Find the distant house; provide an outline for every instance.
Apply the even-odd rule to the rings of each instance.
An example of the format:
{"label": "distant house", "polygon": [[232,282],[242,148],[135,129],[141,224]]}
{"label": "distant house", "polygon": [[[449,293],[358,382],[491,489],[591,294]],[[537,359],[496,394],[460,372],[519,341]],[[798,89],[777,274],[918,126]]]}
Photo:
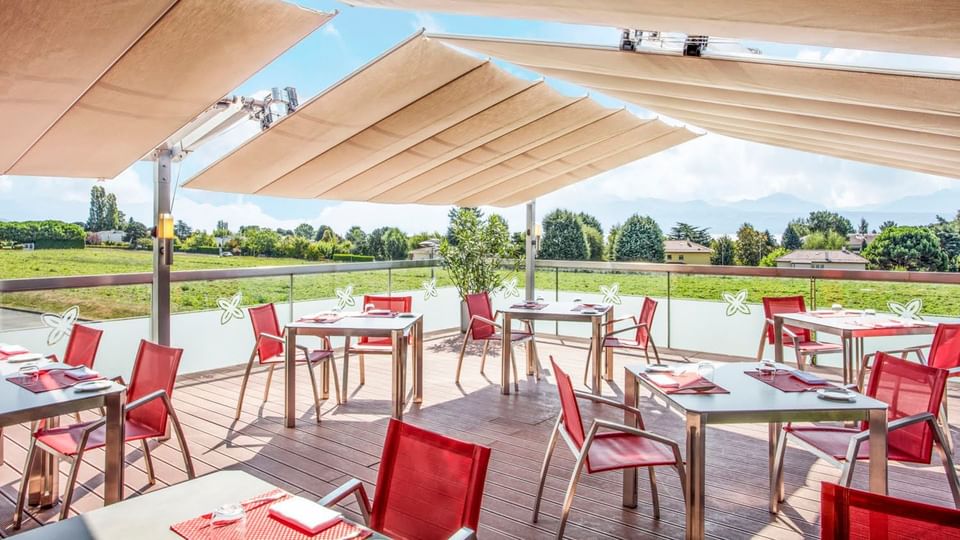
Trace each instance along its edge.
{"label": "distant house", "polygon": [[865,270],[868,261],[859,255],[846,250],[796,250],[777,259],[777,267],[786,268],[823,268]]}
{"label": "distant house", "polygon": [[867,233],[863,234],[859,233],[847,234],[847,249],[851,251],[857,252],[861,251],[876,238],[877,234],[871,233]]}
{"label": "distant house", "polygon": [[92,233],[92,235],[96,236],[100,243],[111,242],[116,243],[123,242],[125,234],[124,231],[116,230],[105,230]]}
{"label": "distant house", "polygon": [[682,240],[667,240],[665,243],[665,258],[667,263],[682,264],[710,265],[711,248],[690,241]]}
{"label": "distant house", "polygon": [[431,247],[419,247],[409,251],[408,256],[408,260],[427,260],[431,259],[434,255],[436,249]]}

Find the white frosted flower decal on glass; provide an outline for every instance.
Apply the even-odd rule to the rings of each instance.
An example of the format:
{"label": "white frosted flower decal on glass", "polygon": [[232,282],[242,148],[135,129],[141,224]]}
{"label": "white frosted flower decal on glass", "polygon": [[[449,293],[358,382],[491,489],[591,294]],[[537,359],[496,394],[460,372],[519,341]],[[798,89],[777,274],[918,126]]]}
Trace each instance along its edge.
{"label": "white frosted flower decal on glass", "polygon": [[739,314],[749,315],[751,311],[746,302],[748,291],[745,289],[739,291],[735,294],[727,292],[722,292],[722,297],[726,304],[726,316],[730,317]]}
{"label": "white frosted flower decal on glass", "polygon": [[72,327],[78,318],[79,310],[79,306],[72,306],[60,314],[50,313],[45,313],[41,315],[41,323],[50,329],[47,339],[47,346],[53,346],[71,333]]}
{"label": "white frosted flower decal on glass", "polygon": [[431,278],[431,279],[422,281],[422,287],[424,291],[424,300],[426,301],[432,298],[436,298],[439,294],[437,286],[436,278]]}
{"label": "white frosted flower decal on glass", "polygon": [[244,318],[244,315],[242,311],[239,307],[242,300],[242,291],[238,291],[236,294],[229,298],[219,298],[217,301],[219,307],[221,311],[220,324],[224,325],[235,319],[239,320]]}
{"label": "white frosted flower decal on glass", "polygon": [[601,285],[599,287],[602,297],[602,303],[606,304],[617,305],[621,305],[621,299],[619,293],[619,283],[615,282],[609,286]]}
{"label": "white frosted flower decal on glass", "polygon": [[516,277],[506,280],[502,283],[502,293],[504,298],[515,297],[519,297],[520,293],[518,287],[518,281]]}
{"label": "white frosted flower decal on glass", "polygon": [[355,307],[356,302],[353,296],[353,285],[350,284],[343,288],[337,288],[335,292],[337,299],[337,305],[340,310],[349,307]]}
{"label": "white frosted flower decal on glass", "polygon": [[887,305],[890,311],[901,318],[908,319],[923,319],[918,315],[922,309],[922,299],[912,299],[904,305],[890,300]]}

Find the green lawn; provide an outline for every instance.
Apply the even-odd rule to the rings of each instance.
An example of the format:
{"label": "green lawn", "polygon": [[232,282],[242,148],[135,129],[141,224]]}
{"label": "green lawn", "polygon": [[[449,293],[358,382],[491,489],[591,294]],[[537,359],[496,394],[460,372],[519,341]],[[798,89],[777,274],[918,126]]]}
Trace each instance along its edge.
{"label": "green lawn", "polygon": [[[150,271],[152,257],[148,252],[107,249],[80,250],[0,251],[0,278],[137,272]],[[887,301],[904,303],[916,297],[924,301],[923,313],[956,316],[960,311],[960,287],[945,285],[817,280],[816,303],[820,307],[838,303],[851,307],[887,310]],[[140,285],[6,294],[0,299],[0,305],[38,311],[61,311],[72,305],[80,305],[81,317],[89,319],[103,319],[147,315],[149,308],[150,286]],[[217,298],[233,296],[238,290],[243,292],[243,305],[250,305],[273,301],[282,302],[289,298],[290,276],[178,283],[172,286],[172,302],[176,312],[217,308]],[[723,292],[748,291],[748,301],[758,303],[763,296],[803,294],[810,298],[811,282],[807,279],[749,278],[742,277],[673,275],[670,281],[670,293],[673,298],[698,299],[719,301]],[[622,295],[664,297],[667,293],[667,280],[664,274],[615,274],[542,270],[536,276],[538,289],[572,291],[599,296],[599,286],[618,282]],[[352,283],[355,294],[387,291],[389,274],[383,270],[294,277],[294,300],[333,298],[336,288]],[[303,260],[244,257],[220,257],[176,253],[174,270],[308,264]],[[392,270],[390,277],[393,290],[417,290],[430,276],[430,268]],[[438,286],[451,285],[444,270],[436,269]]]}

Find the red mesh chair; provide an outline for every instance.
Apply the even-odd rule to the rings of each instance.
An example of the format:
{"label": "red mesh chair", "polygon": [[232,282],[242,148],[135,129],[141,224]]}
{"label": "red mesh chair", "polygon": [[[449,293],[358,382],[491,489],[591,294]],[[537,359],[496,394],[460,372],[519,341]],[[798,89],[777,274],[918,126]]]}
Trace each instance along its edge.
{"label": "red mesh chair", "polygon": [[[537,522],[542,495],[550,463],[558,438],[562,438],[576,459],[563,504],[557,538],[562,538],[580,475],[585,466],[588,474],[630,468],[647,467],[649,474],[655,519],[660,517],[658,493],[654,466],[669,466],[675,468],[679,476],[681,488],[685,485],[685,470],[678,444],[673,440],[645,431],[640,410],[619,402],[591,394],[574,391],[571,379],[554,361],[552,355],[550,359],[560,397],[561,409],[549,441],[541,470],[540,479],[533,512],[533,521]],[[612,406],[633,413],[638,421],[635,427],[598,419],[585,431],[577,402],[578,398]]]}
{"label": "red mesh chair", "polygon": [[[629,320],[634,325],[605,334],[601,342],[601,355],[606,348],[617,348],[637,350],[642,350],[649,365],[650,363],[648,348],[652,347],[657,364],[661,363],[657,349],[652,337],[652,326],[657,306],[657,302],[651,298],[645,296],[639,316],[633,316],[612,320],[611,324]],[[588,352],[584,375],[584,384],[588,385],[589,371],[591,366],[592,340]],[[633,339],[627,339],[615,336],[629,332],[634,332]]]}
{"label": "red mesh chair", "polygon": [[[171,401],[175,381],[183,350],[159,345],[141,339],[130,381],[127,389],[127,404],[125,408],[124,439],[125,443],[140,442],[144,457],[149,481],[152,486],[156,482],[152,459],[147,439],[165,437],[168,421],[176,433],[188,477],[192,479],[195,475],[193,466],[186,440]],[[66,518],[69,511],[80,466],[85,453],[104,446],[106,436],[105,419],[101,418],[95,421],[62,427],[47,428],[42,426],[32,434],[24,470],[29,471],[34,459],[39,458],[38,450],[52,454],[72,463],[61,507],[60,519]],[[16,529],[20,527],[29,479],[29,475],[24,474],[16,507],[14,525]]]}
{"label": "red mesh chair", "polygon": [[[366,354],[385,355],[393,355],[393,345],[391,337],[364,337],[359,338],[355,345],[350,345],[350,339],[346,338],[345,351],[343,381],[344,392],[343,401],[346,402],[346,396],[348,376],[347,371],[349,354],[359,354],[359,373],[360,385],[365,385],[365,366],[364,359]],[[412,296],[384,296],[364,295],[363,300],[364,312],[369,309],[386,310],[396,313],[403,313],[412,311]]]}
{"label": "red mesh chair", "polygon": [[821,483],[821,540],[833,540],[887,538],[915,538],[960,539],[960,511],[849,488],[826,482]]}
{"label": "red mesh chair", "polygon": [[388,428],[377,478],[375,496],[371,504],[362,483],[354,478],[321,499],[320,505],[334,506],[351,494],[355,495],[366,524],[370,528],[391,538],[427,540],[453,538],[461,539],[474,538],[478,525],[485,478],[491,450],[486,447],[446,437],[391,418]]}
{"label": "red mesh chair", "polygon": [[[805,370],[805,359],[811,356],[812,364],[816,364],[816,356],[822,354],[839,353],[843,351],[842,345],[814,341],[810,330],[784,325],[783,330],[783,345],[794,349],[797,365],[800,370]],[[765,322],[756,359],[761,361],[766,343],[775,344],[774,316],[779,314],[800,313],[806,312],[804,296],[790,296],[788,297],[762,297],[765,316]]]}
{"label": "red mesh chair", "polygon": [[[269,366],[263,399],[265,403],[268,399],[274,368],[285,363],[285,340],[279,324],[274,304],[270,303],[262,306],[247,308],[251,321],[256,340],[243,377],[235,414],[235,418],[239,420],[247,384],[255,359],[262,365]],[[321,337],[324,349],[310,349],[304,346],[296,345],[296,363],[306,363],[310,378],[314,397],[317,422],[320,422],[320,397],[313,368],[315,364],[329,362],[333,370],[337,403],[340,404],[340,395],[333,350],[327,337]]]}
{"label": "red mesh chair", "polygon": [[[960,485],[950,453],[944,451],[945,438],[937,420],[947,376],[947,371],[906,361],[881,352],[876,355],[877,363],[866,394],[888,404],[887,454],[889,460],[911,463],[930,464],[934,445],[940,455],[956,506],[960,509]],[[785,426],[777,444],[775,465],[779,486],[783,476],[783,462],[788,436],[815,454],[842,469],[839,485],[850,487],[854,467],[857,461],[869,459],[869,425],[861,421],[858,426],[851,428],[836,426]]]}
{"label": "red mesh chair", "polygon": [[[466,295],[466,306],[470,317],[467,331],[462,344],[459,356],[455,382],[459,384],[463,359],[470,340],[483,342],[480,371],[483,375],[488,348],[491,342],[502,342],[502,325],[496,321],[500,314],[493,312],[491,301],[487,292]],[[535,379],[539,380],[541,368],[536,348],[535,335],[529,321],[523,321],[525,330],[511,330],[511,347],[516,344],[523,343],[528,347],[532,347],[537,366]],[[515,388],[519,390],[519,379],[515,360],[516,356],[511,348],[511,359]]]}
{"label": "red mesh chair", "polygon": [[[949,378],[960,375],[960,323],[941,323],[937,326],[932,343],[928,345],[908,348],[885,352],[892,355],[899,355],[905,360],[911,352],[916,355],[920,363],[934,367],[946,370]],[[953,448],[952,435],[949,425],[948,417],[947,394],[944,393],[939,420],[946,437],[949,448]],[[870,361],[875,354],[869,354],[862,357],[858,377],[859,387],[864,387],[865,373],[870,367]],[[929,355],[924,355],[923,350],[929,348]]]}
{"label": "red mesh chair", "polygon": [[64,363],[74,366],[83,366],[92,369],[93,367],[103,331],[98,329],[78,324],[74,324],[71,330],[71,334],[64,355]]}

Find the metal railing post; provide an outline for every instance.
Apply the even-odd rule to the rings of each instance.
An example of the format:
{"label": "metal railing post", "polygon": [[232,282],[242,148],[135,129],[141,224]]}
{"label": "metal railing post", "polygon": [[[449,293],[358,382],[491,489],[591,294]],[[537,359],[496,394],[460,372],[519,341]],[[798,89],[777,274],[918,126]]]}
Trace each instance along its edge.
{"label": "metal railing post", "polygon": [[294,278],[293,274],[290,274],[289,279],[289,299],[288,303],[289,307],[289,321],[292,322],[294,321]]}
{"label": "metal railing post", "polygon": [[671,327],[672,323],[671,310],[671,299],[672,295],[671,290],[671,273],[667,271],[666,275],[667,283],[667,348],[671,348]]}
{"label": "metal railing post", "polygon": [[388,277],[388,284],[387,282],[388,290],[388,296],[392,296],[392,272],[390,268],[387,269]]}
{"label": "metal railing post", "polygon": [[[555,301],[559,302],[559,266],[555,270]],[[555,321],[555,335],[559,336],[559,323]]]}

